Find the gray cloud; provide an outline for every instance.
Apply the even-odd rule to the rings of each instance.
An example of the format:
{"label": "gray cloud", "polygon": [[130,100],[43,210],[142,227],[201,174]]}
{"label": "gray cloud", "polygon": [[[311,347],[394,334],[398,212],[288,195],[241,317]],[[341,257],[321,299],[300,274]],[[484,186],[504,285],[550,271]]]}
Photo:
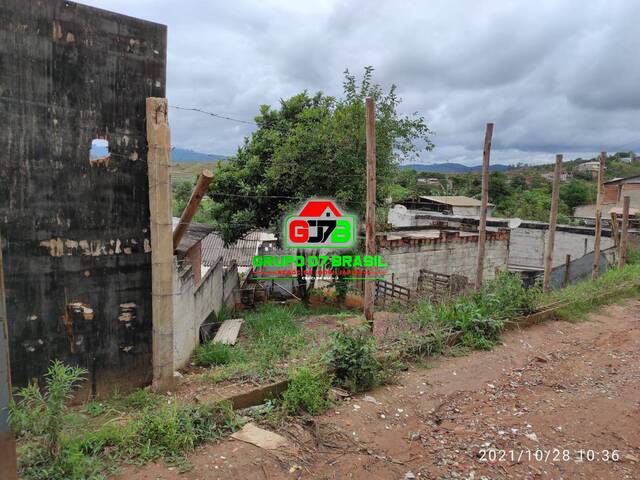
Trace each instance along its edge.
{"label": "gray cloud", "polygon": [[[386,87],[397,83],[404,113],[419,112],[435,132],[436,151],[424,154],[423,161],[456,161],[468,164],[479,164],[485,122],[495,122],[493,156],[494,162],[551,162],[556,151],[568,157],[589,156],[599,151],[640,150],[640,134],[637,127],[640,110],[640,67],[636,61],[640,46],[637,21],[640,16],[640,3],[633,0],[606,1],[550,0],[527,2],[498,0],[436,1],[403,0],[372,2],[368,0],[302,2],[295,0],[198,1],[146,0],[84,0],[88,4],[162,23],[169,26],[168,95],[171,104],[197,107],[233,117],[252,120],[260,104],[273,104],[304,89],[338,95],[345,67],[358,74],[364,65],[375,65],[376,79]],[[232,154],[252,127],[173,109],[171,116],[173,144],[212,153]]]}

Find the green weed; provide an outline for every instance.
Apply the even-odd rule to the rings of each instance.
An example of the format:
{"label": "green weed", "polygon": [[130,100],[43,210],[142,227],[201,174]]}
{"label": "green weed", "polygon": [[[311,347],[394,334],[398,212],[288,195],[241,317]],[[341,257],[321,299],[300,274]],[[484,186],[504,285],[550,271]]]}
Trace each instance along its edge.
{"label": "green weed", "polygon": [[328,393],[331,386],[331,377],[325,372],[317,368],[306,367],[302,367],[290,375],[289,385],[283,396],[283,407],[286,412],[293,415],[305,412],[314,415],[322,413],[331,405],[328,399]]}
{"label": "green weed", "polygon": [[329,349],[325,357],[329,370],[334,373],[335,382],[340,386],[355,392],[368,390],[379,384],[379,377],[380,365],[375,357],[376,349],[375,339],[365,327],[347,329],[333,333]]}

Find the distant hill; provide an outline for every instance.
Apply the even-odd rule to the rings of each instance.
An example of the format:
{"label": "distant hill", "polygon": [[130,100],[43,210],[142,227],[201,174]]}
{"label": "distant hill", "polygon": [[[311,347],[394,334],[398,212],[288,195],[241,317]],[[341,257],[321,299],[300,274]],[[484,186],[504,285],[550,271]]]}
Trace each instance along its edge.
{"label": "distant hill", "polygon": [[[208,154],[182,148],[176,147],[172,149],[172,161],[175,163],[182,163],[197,162],[208,163],[215,162],[219,160],[225,160],[229,157],[223,155],[215,154]],[[93,159],[108,155],[108,147],[96,146],[91,148],[90,156]]]}
{"label": "distant hill", "polygon": [[[403,169],[412,169],[418,172],[447,173],[451,174],[460,173],[471,173],[480,172],[482,168],[482,165],[472,166],[468,166],[456,163],[438,163],[434,164],[409,164],[400,166]],[[490,171],[495,172],[503,172],[511,169],[511,166],[500,164],[490,165]]]}
{"label": "distant hill", "polygon": [[219,160],[224,160],[228,158],[228,157],[224,155],[214,154],[209,154],[198,152],[192,150],[175,147],[172,151],[172,161],[177,163],[192,162],[213,162]]}

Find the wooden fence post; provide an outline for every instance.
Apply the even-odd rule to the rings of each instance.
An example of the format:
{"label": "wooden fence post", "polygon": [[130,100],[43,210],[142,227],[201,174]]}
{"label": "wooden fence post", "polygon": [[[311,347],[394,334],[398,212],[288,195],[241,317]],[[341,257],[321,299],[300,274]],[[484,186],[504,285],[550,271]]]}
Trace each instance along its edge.
{"label": "wooden fence post", "polygon": [[619,268],[623,268],[626,264],[628,245],[629,219],[630,197],[625,195],[623,206],[623,213],[622,228],[621,233],[619,254],[618,265]]}
{"label": "wooden fence post", "polygon": [[599,159],[598,184],[595,217],[594,255],[592,269],[592,280],[595,280],[599,276],[600,250],[602,223],[602,214],[603,190],[604,172],[606,157],[606,152],[601,152]]}
{"label": "wooden fence post", "polygon": [[564,287],[568,286],[570,279],[571,254],[567,254],[565,258],[565,266],[563,282],[563,287]]}
{"label": "wooden fence post", "polygon": [[484,261],[486,238],[486,224],[488,203],[490,164],[490,153],[494,123],[486,123],[483,153],[482,184],[481,205],[479,225],[478,242],[478,249],[476,267],[475,289],[479,291],[482,285],[483,277]]}
{"label": "wooden fence post", "polygon": [[552,266],[555,243],[555,236],[557,220],[557,216],[559,197],[560,171],[562,167],[562,155],[557,153],[555,164],[553,184],[551,208],[549,226],[548,240],[545,257],[543,285],[543,292],[545,293],[549,292],[552,270]]}
{"label": "wooden fence post", "polygon": [[170,132],[168,122],[168,106],[166,98],[147,98],[146,105],[148,157],[149,194],[152,266],[152,309],[153,386],[154,390],[161,392],[169,390],[174,384],[173,373],[174,369],[173,356],[173,276],[174,272],[171,206],[171,184],[170,175],[171,153]]}
{"label": "wooden fence post", "polygon": [[[367,96],[366,101],[366,157],[367,161],[366,172],[367,187],[366,196],[366,222],[365,255],[376,255],[376,249],[375,214],[376,190],[376,143],[375,120],[375,106],[373,98]],[[373,328],[373,321],[375,289],[375,280],[364,281],[364,315]]]}

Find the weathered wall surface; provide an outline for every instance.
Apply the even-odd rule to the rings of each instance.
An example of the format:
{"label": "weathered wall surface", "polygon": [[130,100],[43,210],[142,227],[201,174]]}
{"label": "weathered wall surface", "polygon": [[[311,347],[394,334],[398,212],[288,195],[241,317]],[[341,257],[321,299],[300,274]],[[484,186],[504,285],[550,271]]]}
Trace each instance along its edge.
{"label": "weathered wall surface", "polygon": [[[538,268],[544,268],[544,260],[548,236],[548,228],[528,228],[525,226],[511,230],[510,256],[509,261],[510,265],[524,266]],[[554,254],[552,263],[554,267],[565,263],[566,254],[571,255],[572,259],[577,259],[594,250],[594,234],[592,228],[568,227],[569,228],[559,227],[556,232]],[[603,250],[613,246],[613,240],[606,231],[601,238],[601,249]]]}
{"label": "weathered wall surface", "polygon": [[[90,388],[98,394],[110,391],[115,383],[120,387],[141,385],[151,378],[151,261],[149,247],[149,217],[145,127],[145,97],[165,97],[166,27],[61,0],[0,0],[0,233],[3,237],[13,382],[19,386],[43,374],[52,358],[87,368]],[[90,163],[89,154],[92,139],[103,138],[110,142],[110,159]]]}
{"label": "weathered wall surface", "polygon": [[[395,282],[410,289],[416,289],[421,268],[449,275],[454,274],[464,275],[471,280],[475,278],[478,245],[477,240],[477,235],[462,235],[458,233],[442,232],[439,238],[430,238],[406,240],[396,240],[380,245],[379,254],[388,265],[386,279],[390,280],[393,272]],[[506,270],[509,253],[509,232],[487,232],[487,239],[483,274],[485,279],[495,278],[496,269]]]}
{"label": "weathered wall surface", "polygon": [[179,269],[176,264],[174,279],[174,349],[174,362],[175,368],[180,368],[186,365],[199,341],[199,329],[203,322],[213,313],[218,314],[224,304],[233,307],[235,302],[233,294],[238,287],[239,278],[235,264],[225,271],[221,257],[217,264],[207,270],[199,283],[194,277],[191,267]]}

